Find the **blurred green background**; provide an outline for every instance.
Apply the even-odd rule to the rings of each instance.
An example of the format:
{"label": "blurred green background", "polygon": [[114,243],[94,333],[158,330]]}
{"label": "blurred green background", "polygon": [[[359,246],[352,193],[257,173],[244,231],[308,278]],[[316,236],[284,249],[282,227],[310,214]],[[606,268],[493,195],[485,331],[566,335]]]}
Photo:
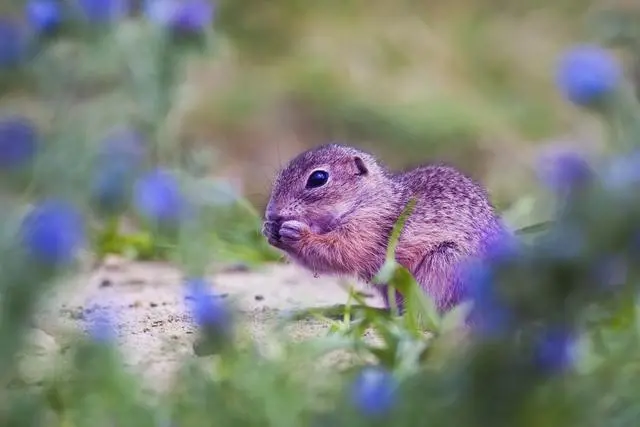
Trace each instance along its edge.
{"label": "blurred green background", "polygon": [[[534,191],[532,163],[537,152],[548,142],[575,142],[599,150],[601,126],[597,120],[565,103],[555,89],[553,69],[558,53],[570,43],[592,39],[584,22],[595,8],[639,9],[633,1],[559,0],[502,0],[392,1],[351,0],[312,2],[297,0],[260,1],[254,0],[223,0],[217,3],[214,46],[211,54],[190,61],[172,108],[167,129],[185,146],[205,146],[215,148],[216,161],[210,173],[230,178],[236,187],[261,210],[268,196],[271,182],[279,166],[304,149],[330,141],[341,141],[372,151],[392,167],[406,167],[436,159],[450,161],[486,183],[498,208],[506,209],[524,194]],[[19,86],[4,95],[1,103],[38,115],[37,102]],[[74,109],[79,116],[95,101],[95,90],[75,87],[78,94]],[[108,70],[109,62],[95,57],[87,66],[95,72]],[[130,43],[132,51],[144,52],[145,46],[136,46],[123,26],[120,43]],[[127,103],[118,100],[114,115],[127,117]],[[117,97],[118,86],[103,97]],[[113,123],[115,117],[105,117],[105,122]]]}

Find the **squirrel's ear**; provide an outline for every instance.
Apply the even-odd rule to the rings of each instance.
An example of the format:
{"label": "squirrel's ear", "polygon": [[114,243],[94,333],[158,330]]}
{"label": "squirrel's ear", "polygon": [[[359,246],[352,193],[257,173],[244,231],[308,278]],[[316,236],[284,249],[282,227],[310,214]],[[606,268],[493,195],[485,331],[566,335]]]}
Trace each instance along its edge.
{"label": "squirrel's ear", "polygon": [[356,156],[353,158],[355,166],[358,172],[357,174],[360,175],[365,175],[368,173],[368,169],[364,162],[360,157]]}

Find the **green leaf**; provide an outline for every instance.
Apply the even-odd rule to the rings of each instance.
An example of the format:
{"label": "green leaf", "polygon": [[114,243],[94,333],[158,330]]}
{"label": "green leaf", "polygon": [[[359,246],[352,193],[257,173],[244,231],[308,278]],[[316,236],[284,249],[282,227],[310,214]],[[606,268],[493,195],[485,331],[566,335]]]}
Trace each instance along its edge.
{"label": "green leaf", "polygon": [[546,231],[553,225],[554,221],[542,221],[537,223],[536,223],[525,226],[515,230],[515,234],[520,235],[527,235],[539,233]]}
{"label": "green leaf", "polygon": [[386,256],[387,261],[395,259],[395,252],[398,242],[401,233],[405,226],[406,222],[413,211],[416,203],[416,198],[411,198],[403,210],[395,224],[392,230]]}
{"label": "green leaf", "polygon": [[395,270],[389,285],[398,290],[404,296],[405,312],[405,317],[408,328],[412,331],[418,333],[427,330],[433,332],[438,332],[440,325],[440,317],[434,301],[424,292],[410,272],[402,266],[398,265]]}

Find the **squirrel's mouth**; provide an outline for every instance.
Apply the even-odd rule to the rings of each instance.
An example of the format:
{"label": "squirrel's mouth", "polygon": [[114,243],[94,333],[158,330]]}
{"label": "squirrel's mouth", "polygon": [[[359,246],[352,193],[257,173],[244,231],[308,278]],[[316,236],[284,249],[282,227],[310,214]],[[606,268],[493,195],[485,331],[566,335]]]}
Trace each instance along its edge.
{"label": "squirrel's mouth", "polygon": [[[263,236],[267,239],[268,243],[273,246],[281,249],[285,249],[282,242],[280,232],[281,227],[284,221],[280,218],[275,220],[264,220],[261,231]],[[332,215],[324,216],[323,217],[309,218],[305,221],[310,227],[312,232],[316,234],[324,234],[333,230],[340,223],[340,217],[336,217]]]}
{"label": "squirrel's mouth", "polygon": [[280,236],[279,232],[281,223],[274,221],[264,221],[262,229],[262,233],[267,239],[269,244],[276,247],[279,247],[280,240]]}

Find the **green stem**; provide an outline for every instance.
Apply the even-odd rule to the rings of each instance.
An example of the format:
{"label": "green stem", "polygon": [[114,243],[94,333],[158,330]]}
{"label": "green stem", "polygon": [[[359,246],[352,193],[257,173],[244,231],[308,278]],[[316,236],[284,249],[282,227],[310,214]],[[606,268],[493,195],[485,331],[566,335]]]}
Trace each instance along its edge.
{"label": "green stem", "polygon": [[167,121],[167,117],[171,109],[172,103],[175,93],[176,79],[179,73],[180,62],[170,38],[166,34],[162,34],[161,46],[158,55],[158,79],[156,83],[157,97],[157,102],[153,117],[154,125],[154,134],[158,145],[157,160],[159,163],[177,166],[179,163],[179,156],[171,137],[165,128]]}
{"label": "green stem", "polygon": [[613,139],[613,143],[621,150],[628,151],[640,146],[640,111],[639,106],[632,89],[628,84],[624,84],[613,99],[611,113],[606,120],[609,125],[609,137]]}

